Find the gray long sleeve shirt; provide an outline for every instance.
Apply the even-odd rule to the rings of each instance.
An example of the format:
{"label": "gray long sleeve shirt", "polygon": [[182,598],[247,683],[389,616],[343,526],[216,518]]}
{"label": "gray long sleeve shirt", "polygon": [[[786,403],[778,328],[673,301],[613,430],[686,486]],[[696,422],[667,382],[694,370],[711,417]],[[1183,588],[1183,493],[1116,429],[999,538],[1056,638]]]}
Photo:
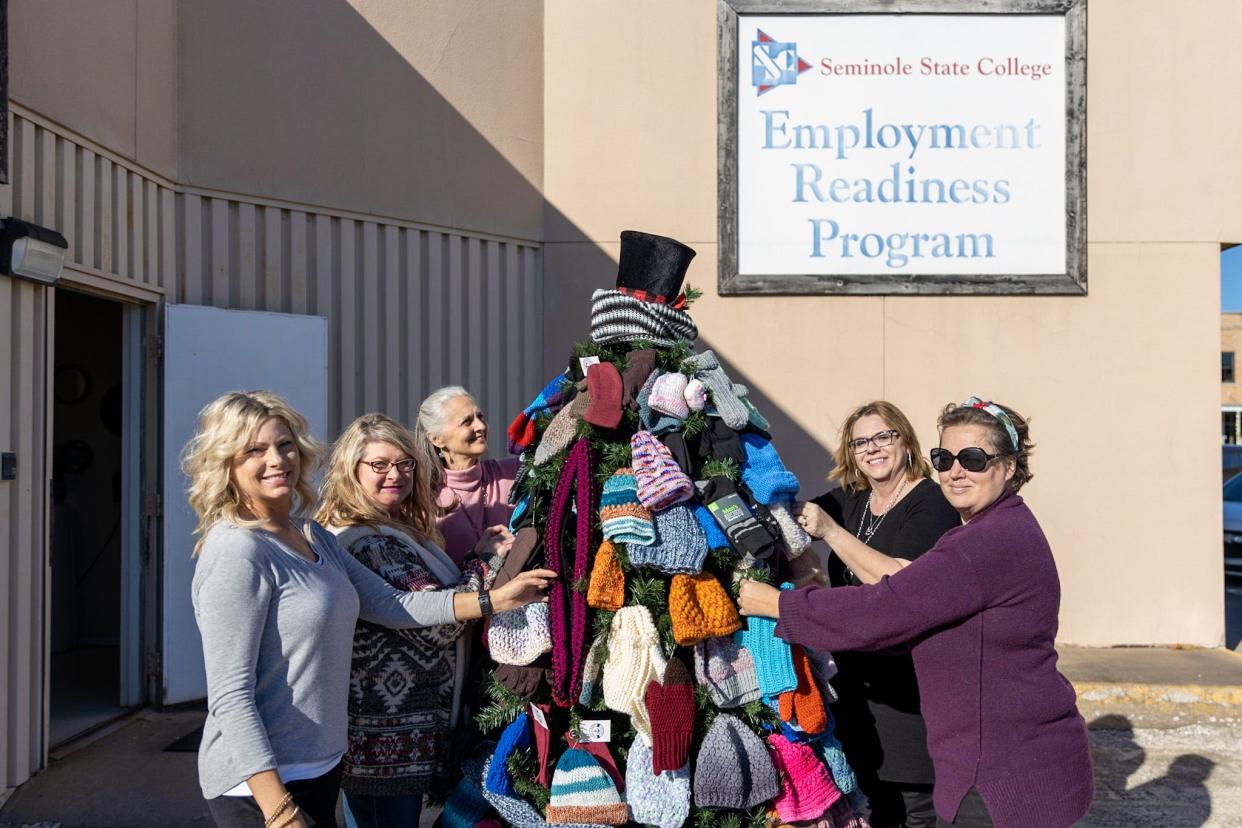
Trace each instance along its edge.
{"label": "gray long sleeve shirt", "polygon": [[208,689],[208,712],[199,754],[199,781],[205,798],[218,797],[255,773],[285,764],[326,761],[346,750],[347,704],[353,635],[357,618],[395,628],[443,625],[454,621],[452,591],[406,593],[396,589],[339,548],[334,537],[312,521],[312,547],[321,560],[313,564],[266,532],[217,523],[207,534],[192,582],[192,602],[202,638]]}

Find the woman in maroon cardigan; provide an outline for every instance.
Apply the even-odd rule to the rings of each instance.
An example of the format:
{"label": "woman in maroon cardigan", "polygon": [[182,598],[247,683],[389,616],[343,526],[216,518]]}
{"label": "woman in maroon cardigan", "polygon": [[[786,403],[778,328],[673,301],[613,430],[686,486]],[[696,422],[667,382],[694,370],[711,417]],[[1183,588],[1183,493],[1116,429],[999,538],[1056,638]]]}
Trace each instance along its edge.
{"label": "woman in maroon cardigan", "polygon": [[1025,421],[1011,409],[972,398],[962,405],[946,407],[940,418],[940,447],[930,453],[945,497],[962,517],[963,525],[945,533],[934,547],[905,568],[871,585],[827,589],[812,587],[782,592],[754,581],[743,584],[740,603],[744,614],[778,618],[777,635],[789,642],[826,650],[874,650],[906,644],[912,649],[936,777],[935,806],[942,825],[1008,828],[1068,828],[1087,812],[1094,790],[1085,724],[1076,707],[1073,687],[1057,672],[1055,642],[1061,588],[1050,548],[1031,511],[1016,492],[1030,479],[1029,456],[1032,446]]}

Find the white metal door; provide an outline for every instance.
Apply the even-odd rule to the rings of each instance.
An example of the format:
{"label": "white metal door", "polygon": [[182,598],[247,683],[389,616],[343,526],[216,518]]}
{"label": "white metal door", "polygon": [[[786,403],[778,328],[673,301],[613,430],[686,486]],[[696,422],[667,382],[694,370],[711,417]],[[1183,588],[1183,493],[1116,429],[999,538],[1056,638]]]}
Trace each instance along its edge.
{"label": "white metal door", "polygon": [[181,452],[192,434],[199,410],[216,397],[231,390],[269,389],[283,396],[308,419],[316,437],[327,439],[327,326],[323,317],[221,309],[188,305],[166,306],[164,336],[163,504],[162,703],[171,704],[204,698],[206,687],[200,638],[191,607],[190,586],[194,570],[193,550],[196,519],[185,499],[187,481],[180,469]]}

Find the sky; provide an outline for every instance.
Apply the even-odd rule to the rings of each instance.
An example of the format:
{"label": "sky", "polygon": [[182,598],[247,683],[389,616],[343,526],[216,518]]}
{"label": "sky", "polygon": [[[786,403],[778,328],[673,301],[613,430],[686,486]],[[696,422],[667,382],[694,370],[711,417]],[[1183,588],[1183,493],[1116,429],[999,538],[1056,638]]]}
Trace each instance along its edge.
{"label": "sky", "polygon": [[1237,312],[1242,311],[1242,244],[1225,251],[1221,254],[1221,312]]}

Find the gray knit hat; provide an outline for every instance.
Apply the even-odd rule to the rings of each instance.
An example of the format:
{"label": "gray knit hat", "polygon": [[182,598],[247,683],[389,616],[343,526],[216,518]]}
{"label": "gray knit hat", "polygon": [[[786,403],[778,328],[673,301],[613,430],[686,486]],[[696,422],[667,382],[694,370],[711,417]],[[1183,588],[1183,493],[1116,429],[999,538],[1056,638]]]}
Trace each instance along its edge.
{"label": "gray knit hat", "polygon": [[730,708],[739,707],[761,697],[752,657],[749,652],[740,645],[733,635],[703,640],[694,646],[694,667],[697,681],[708,688],[713,702],[718,708]]}
{"label": "gray knit hat", "polygon": [[676,503],[654,514],[656,541],[648,546],[628,545],[627,549],[630,565],[635,566],[647,566],[668,573],[696,574],[701,572],[708,551],[706,535],[694,514],[685,503]]}
{"label": "gray knit hat", "polygon": [[693,776],[694,806],[702,808],[748,809],[775,798],[781,791],[777,774],[766,745],[756,734],[734,716],[722,713],[718,715],[703,741],[697,758]]}
{"label": "gray knit hat", "polygon": [[636,738],[629,750],[626,769],[626,799],[630,809],[630,817],[633,822],[665,828],[679,828],[688,818],[690,806],[690,776],[688,764],[675,771],[667,771],[657,774],[653,773],[652,748],[641,738]]}

